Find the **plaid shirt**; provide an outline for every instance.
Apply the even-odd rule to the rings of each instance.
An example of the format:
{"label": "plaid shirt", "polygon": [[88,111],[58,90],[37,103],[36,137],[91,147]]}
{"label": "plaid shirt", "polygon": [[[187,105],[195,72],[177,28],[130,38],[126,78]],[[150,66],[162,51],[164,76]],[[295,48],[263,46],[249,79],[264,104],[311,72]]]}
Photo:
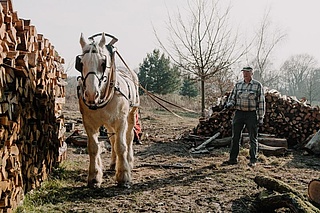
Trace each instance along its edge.
{"label": "plaid shirt", "polygon": [[228,99],[228,101],[233,107],[234,105],[234,109],[244,111],[257,111],[258,117],[260,118],[264,118],[265,112],[265,101],[264,90],[261,83],[260,82],[253,79],[248,83],[248,84],[243,81],[240,81],[236,83]]}

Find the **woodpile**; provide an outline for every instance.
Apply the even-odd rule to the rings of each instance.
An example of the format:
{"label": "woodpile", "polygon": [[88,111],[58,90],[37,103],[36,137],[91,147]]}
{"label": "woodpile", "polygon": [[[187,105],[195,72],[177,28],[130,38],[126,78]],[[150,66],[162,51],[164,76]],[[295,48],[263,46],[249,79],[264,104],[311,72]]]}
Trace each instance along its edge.
{"label": "woodpile", "polygon": [[52,169],[57,163],[65,158],[64,132],[64,119],[62,113],[62,107],[65,101],[65,80],[67,76],[64,72],[62,65],[64,61],[55,50],[53,45],[41,34],[37,33],[35,26],[31,25],[29,20],[19,18],[17,12],[13,10],[12,3],[10,0],[0,0],[0,11],[0,131],[0,141],[1,145],[0,154],[1,169],[0,176],[0,212],[12,212],[23,198],[24,193],[39,186],[48,176]]}
{"label": "woodpile", "polygon": [[[265,92],[266,106],[266,113],[263,126],[259,129],[259,133],[271,134],[278,138],[283,138],[287,140],[289,146],[292,147],[298,144],[298,147],[302,147],[308,137],[317,132],[320,128],[320,112],[319,107],[313,107],[293,97],[282,95],[277,90],[270,90]],[[220,137],[230,137],[232,133],[231,127],[231,123],[233,112],[233,110],[223,110],[222,104],[212,108],[213,112],[209,118],[201,118],[195,130],[195,134],[198,135],[211,136],[218,132],[221,133]]]}

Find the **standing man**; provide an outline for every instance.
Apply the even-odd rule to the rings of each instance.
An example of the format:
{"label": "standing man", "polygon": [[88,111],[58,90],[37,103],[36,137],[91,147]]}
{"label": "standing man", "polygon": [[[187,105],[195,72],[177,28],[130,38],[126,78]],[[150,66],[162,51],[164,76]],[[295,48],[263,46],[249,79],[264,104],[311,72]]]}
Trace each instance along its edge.
{"label": "standing man", "polygon": [[230,151],[230,155],[229,160],[224,162],[223,165],[232,165],[238,163],[238,157],[240,146],[240,140],[242,132],[245,126],[247,127],[249,133],[250,143],[250,161],[248,165],[252,167],[256,165],[257,160],[258,148],[258,142],[257,138],[258,132],[258,126],[262,126],[265,113],[265,103],[264,90],[262,84],[258,81],[253,79],[253,69],[250,67],[245,67],[241,70],[243,75],[243,80],[236,83],[231,93],[225,106],[228,109],[232,107],[236,110],[232,122],[232,141]]}

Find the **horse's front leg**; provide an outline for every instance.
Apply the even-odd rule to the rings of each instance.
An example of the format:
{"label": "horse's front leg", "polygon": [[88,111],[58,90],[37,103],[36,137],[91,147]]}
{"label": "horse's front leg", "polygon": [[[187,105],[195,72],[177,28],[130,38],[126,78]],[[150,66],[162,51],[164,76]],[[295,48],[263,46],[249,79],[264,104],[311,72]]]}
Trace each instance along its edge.
{"label": "horse's front leg", "polygon": [[127,158],[128,154],[127,138],[126,133],[128,129],[127,122],[127,120],[122,120],[118,125],[118,127],[116,133],[116,140],[114,145],[114,149],[116,153],[117,156],[116,161],[116,173],[115,177],[117,182],[119,186],[129,187],[131,183],[132,178],[131,177],[131,167],[129,163]]}
{"label": "horse's front leg", "polygon": [[92,133],[87,131],[88,137],[88,144],[87,144],[89,156],[89,166],[88,185],[91,189],[92,188],[100,187],[102,182],[103,173],[102,168],[102,163],[100,153],[101,155],[101,151],[98,140],[98,133]]}
{"label": "horse's front leg", "polygon": [[134,126],[136,122],[136,113],[138,113],[138,109],[137,107],[133,107],[129,113],[128,116],[128,129],[126,133],[126,137],[127,149],[127,156],[128,164],[130,165],[131,171],[133,168],[134,161],[133,146],[134,130]]}

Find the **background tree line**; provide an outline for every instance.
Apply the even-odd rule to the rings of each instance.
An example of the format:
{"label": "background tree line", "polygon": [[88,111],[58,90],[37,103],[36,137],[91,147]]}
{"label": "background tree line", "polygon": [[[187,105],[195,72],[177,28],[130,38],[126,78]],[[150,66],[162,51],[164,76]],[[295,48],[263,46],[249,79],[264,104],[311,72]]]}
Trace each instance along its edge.
{"label": "background tree line", "polygon": [[206,107],[210,106],[216,99],[232,89],[234,82],[241,79],[240,71],[243,66],[251,66],[255,68],[254,78],[258,80],[266,87],[279,90],[281,93],[299,98],[305,97],[310,104],[320,100],[320,69],[315,58],[307,54],[294,55],[283,62],[279,69],[272,64],[274,52],[286,38],[287,34],[283,30],[274,28],[270,20],[268,10],[264,15],[261,22],[253,36],[246,41],[238,35],[236,31],[229,22],[230,6],[225,8],[219,6],[219,1],[212,0],[208,1],[189,1],[189,16],[183,17],[179,12],[174,18],[169,15],[167,24],[168,34],[168,41],[166,42],[160,40],[155,29],[154,31],[163,53],[157,48],[145,58],[139,68],[138,75],[141,83],[147,90],[159,94],[177,93],[191,97],[200,94],[202,115]]}
{"label": "background tree line", "polygon": [[[189,98],[198,96],[198,91],[196,83],[191,78],[187,77],[182,78],[178,66],[171,62],[169,57],[165,57],[165,55],[160,53],[160,50],[154,49],[152,53],[147,54],[147,57],[144,59],[142,64],[140,65],[138,75],[140,83],[144,88],[150,92],[163,95],[171,93],[178,93],[184,96],[188,96]],[[143,90],[140,90],[140,93],[143,94]]]}

